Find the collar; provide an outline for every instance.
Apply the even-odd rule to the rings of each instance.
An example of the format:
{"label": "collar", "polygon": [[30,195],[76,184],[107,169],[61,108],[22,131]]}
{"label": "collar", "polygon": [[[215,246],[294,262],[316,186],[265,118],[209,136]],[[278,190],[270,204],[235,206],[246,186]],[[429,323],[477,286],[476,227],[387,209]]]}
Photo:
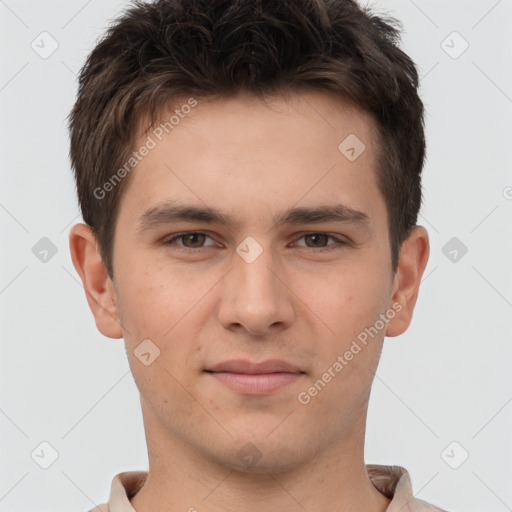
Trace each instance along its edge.
{"label": "collar", "polygon": [[[376,489],[391,500],[386,512],[444,512],[443,510],[414,497],[409,473],[405,468],[395,465],[391,466],[385,465],[367,464],[366,467],[369,478]],[[119,473],[112,480],[110,496],[108,503],[103,504],[89,512],[132,512],[136,512],[129,500],[142,488],[148,475],[148,471],[128,471]]]}

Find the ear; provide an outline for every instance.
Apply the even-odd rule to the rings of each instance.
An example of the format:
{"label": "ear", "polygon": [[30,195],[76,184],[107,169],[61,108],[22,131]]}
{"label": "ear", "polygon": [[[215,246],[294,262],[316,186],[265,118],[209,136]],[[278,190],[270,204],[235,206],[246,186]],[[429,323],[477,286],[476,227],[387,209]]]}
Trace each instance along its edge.
{"label": "ear", "polygon": [[414,308],[417,300],[421,279],[427,264],[430,250],[428,233],[424,227],[420,226],[415,226],[411,231],[410,235],[403,243],[400,252],[398,267],[394,277],[393,286],[393,293],[390,307],[395,304],[394,310],[398,312],[395,317],[388,322],[386,330],[386,336],[392,337],[397,336],[405,332],[411,323]]}
{"label": "ear", "polygon": [[113,283],[108,274],[100,255],[97,240],[89,226],[85,224],[76,224],[71,229],[69,237],[69,245],[73,264],[82,281],[88,303],[95,318],[95,322],[98,329],[102,334],[110,338],[122,338],[123,334],[120,323],[116,297]]}

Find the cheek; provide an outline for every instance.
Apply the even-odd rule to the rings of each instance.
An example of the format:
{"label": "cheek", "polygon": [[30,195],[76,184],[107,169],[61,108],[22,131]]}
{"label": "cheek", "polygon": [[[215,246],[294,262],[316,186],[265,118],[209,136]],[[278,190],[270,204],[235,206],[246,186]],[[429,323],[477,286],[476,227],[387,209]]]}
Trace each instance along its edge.
{"label": "cheek", "polygon": [[351,401],[346,396],[351,396],[355,403],[367,393],[380,357],[385,330],[379,321],[376,330],[375,325],[386,308],[388,301],[387,285],[372,266],[363,266],[336,274],[332,273],[331,277],[323,287],[310,281],[309,288],[316,298],[309,306],[329,328],[321,343],[316,344],[317,361],[315,365],[313,383],[319,379],[323,382],[329,381],[327,393],[322,392],[322,398],[319,402],[332,400]]}
{"label": "cheek", "polygon": [[[153,349],[158,355],[153,367],[161,374],[166,369],[176,377],[183,378],[184,369],[190,361],[194,362],[202,346],[197,344],[205,319],[209,317],[206,310],[208,306],[206,301],[202,300],[207,292],[213,285],[209,279],[200,279],[175,269],[171,271],[153,264],[144,266],[139,261],[135,267],[143,270],[136,272],[127,265],[124,272],[119,274],[119,280],[122,284],[119,291],[121,298],[119,311],[128,354],[133,369],[144,379],[148,373],[139,368],[140,363],[136,358],[136,353],[140,352],[141,343],[149,339],[158,348],[153,348],[147,341],[150,353]],[[152,375],[147,384],[150,385],[156,377]],[[159,378],[164,380],[170,376],[162,374]]]}
{"label": "cheek", "polygon": [[179,272],[164,272],[163,268],[154,262],[142,263],[138,259],[134,264],[123,266],[123,272],[119,272],[119,292],[121,297],[120,306],[121,321],[128,332],[129,339],[136,339],[142,336],[160,338],[171,329],[176,322],[185,315],[195,297],[193,282],[184,287]]}
{"label": "cheek", "polygon": [[376,271],[375,266],[369,265],[344,269],[340,267],[339,272],[332,272],[323,279],[314,278],[305,280],[303,288],[307,293],[306,297],[310,297],[310,304],[312,311],[318,315],[335,333],[343,339],[357,335],[360,330],[375,322],[389,301],[387,283],[383,282],[381,273]]}

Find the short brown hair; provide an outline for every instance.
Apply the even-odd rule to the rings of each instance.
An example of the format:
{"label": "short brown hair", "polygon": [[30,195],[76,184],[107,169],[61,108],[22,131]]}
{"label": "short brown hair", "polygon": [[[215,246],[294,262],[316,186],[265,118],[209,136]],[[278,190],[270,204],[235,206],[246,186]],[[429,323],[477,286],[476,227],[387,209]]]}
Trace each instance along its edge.
{"label": "short brown hair", "polygon": [[371,114],[377,122],[380,148],[376,170],[379,188],[387,205],[392,270],[396,271],[401,245],[415,225],[422,200],[421,176],[425,155],[423,105],[417,92],[419,81],[415,64],[400,48],[400,24],[393,18],[380,16],[350,0],[157,0],[152,3],[136,1],[114,22],[90,54],[80,73],[77,99],[69,117],[70,139],[70,157],[75,176],[79,202],[84,220],[95,233],[109,277],[113,277],[112,251],[119,200],[130,176],[123,179],[104,194],[97,193],[130,158],[140,120],[146,115],[152,125],[164,106],[178,97],[229,97],[241,92],[248,92],[259,97],[282,91],[323,90],[334,92]]}

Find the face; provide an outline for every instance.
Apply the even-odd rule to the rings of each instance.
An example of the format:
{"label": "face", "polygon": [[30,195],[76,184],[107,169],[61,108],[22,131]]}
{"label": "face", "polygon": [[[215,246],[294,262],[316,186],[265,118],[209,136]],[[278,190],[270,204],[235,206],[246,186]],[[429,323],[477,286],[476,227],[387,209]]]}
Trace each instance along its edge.
{"label": "face", "polygon": [[299,465],[336,444],[361,443],[370,388],[386,331],[396,320],[402,306],[394,300],[397,281],[392,273],[386,207],[376,183],[376,129],[370,117],[326,93],[312,92],[286,97],[276,96],[264,103],[248,96],[199,102],[169,133],[161,130],[141,134],[136,147],[144,145],[149,134],[155,144],[135,168],[120,201],[114,244],[113,268],[114,272],[113,297],[133,376],[141,394],[146,434],[183,442],[208,459],[239,469],[250,466],[256,471],[282,471]]}

